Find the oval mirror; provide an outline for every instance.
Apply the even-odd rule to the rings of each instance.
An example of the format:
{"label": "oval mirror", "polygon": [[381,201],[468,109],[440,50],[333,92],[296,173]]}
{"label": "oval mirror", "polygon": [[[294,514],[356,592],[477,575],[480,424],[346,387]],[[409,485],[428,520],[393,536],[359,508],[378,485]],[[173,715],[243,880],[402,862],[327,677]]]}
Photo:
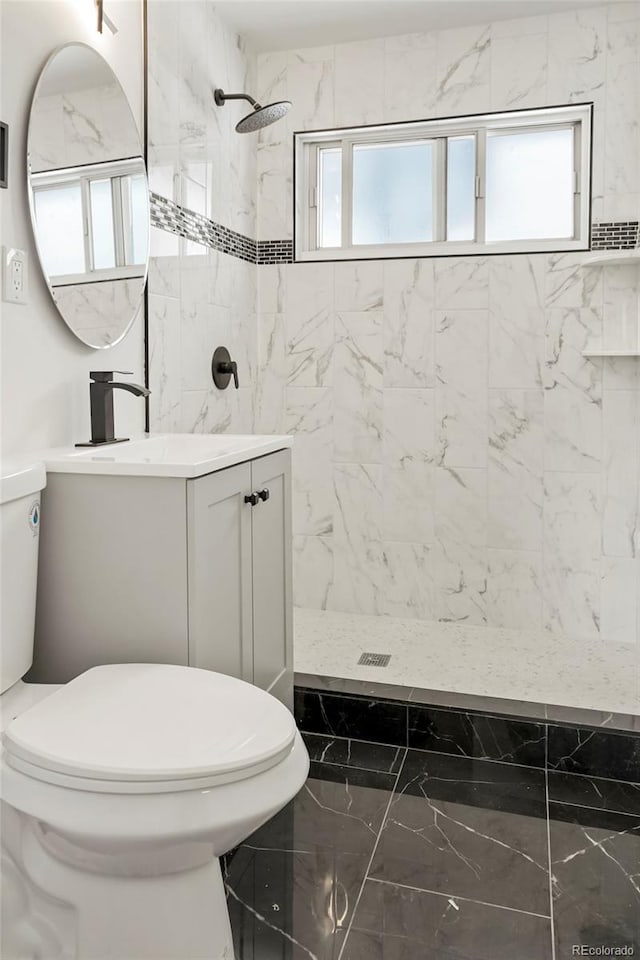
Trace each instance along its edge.
{"label": "oval mirror", "polygon": [[57,309],[72,332],[85,344],[94,348],[107,348],[119,342],[130,329],[141,303],[147,272],[149,236],[149,204],[146,171],[139,134],[127,97],[108,63],[91,47],[82,43],[70,43],[57,50],[45,65],[36,88],[30,114],[28,137],[28,177],[31,217],[41,266]]}

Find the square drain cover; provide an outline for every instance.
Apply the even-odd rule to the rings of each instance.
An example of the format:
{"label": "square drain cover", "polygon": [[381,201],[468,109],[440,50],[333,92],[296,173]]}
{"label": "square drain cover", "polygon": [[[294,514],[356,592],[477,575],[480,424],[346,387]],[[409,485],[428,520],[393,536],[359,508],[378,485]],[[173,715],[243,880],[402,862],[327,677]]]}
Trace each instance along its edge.
{"label": "square drain cover", "polygon": [[391,655],[387,654],[381,654],[377,653],[365,652],[359,658],[358,665],[385,667],[389,665]]}

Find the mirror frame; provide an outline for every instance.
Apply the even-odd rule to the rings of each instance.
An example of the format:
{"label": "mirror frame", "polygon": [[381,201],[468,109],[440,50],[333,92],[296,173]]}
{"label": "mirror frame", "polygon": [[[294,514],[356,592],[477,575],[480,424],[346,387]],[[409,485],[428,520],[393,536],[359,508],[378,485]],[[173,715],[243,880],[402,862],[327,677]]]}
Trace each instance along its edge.
{"label": "mirror frame", "polygon": [[[59,46],[53,50],[42,67],[32,96],[27,125],[26,162],[26,176],[28,200],[32,230],[41,273],[48,289],[54,306],[69,331],[84,346],[92,350],[107,350],[119,344],[128,335],[145,304],[145,294],[147,286],[149,269],[151,224],[150,215],[150,194],[145,146],[126,92],[111,65],[101,53],[90,44],[79,41],[70,41]],[[140,150],[139,156],[144,168],[147,209],[149,222],[147,236],[145,267],[140,294],[132,314],[123,331],[118,338],[107,344],[96,345],[87,343],[73,328],[64,315],[56,299],[54,288],[44,267],[44,262],[38,237],[33,188],[31,178],[33,172],[31,168],[32,126],[34,107],[45,78],[48,67],[61,52],[71,47],[81,47],[102,59],[109,69],[127,107],[134,127],[137,133]]]}

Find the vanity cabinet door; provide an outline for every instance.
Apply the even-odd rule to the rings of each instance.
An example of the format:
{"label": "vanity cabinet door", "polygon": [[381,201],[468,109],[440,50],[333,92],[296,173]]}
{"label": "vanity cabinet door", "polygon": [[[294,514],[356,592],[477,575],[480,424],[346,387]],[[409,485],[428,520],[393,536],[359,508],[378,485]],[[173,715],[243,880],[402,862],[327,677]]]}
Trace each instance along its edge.
{"label": "vanity cabinet door", "polygon": [[262,498],[252,509],[253,638],[253,682],[288,703],[292,689],[292,611],[290,450],[284,450],[252,461],[252,489]]}
{"label": "vanity cabinet door", "polygon": [[253,682],[252,626],[252,545],[251,541],[252,507],[243,499],[251,490],[251,463],[245,463],[187,482],[187,508],[189,640],[189,665],[217,671]]}

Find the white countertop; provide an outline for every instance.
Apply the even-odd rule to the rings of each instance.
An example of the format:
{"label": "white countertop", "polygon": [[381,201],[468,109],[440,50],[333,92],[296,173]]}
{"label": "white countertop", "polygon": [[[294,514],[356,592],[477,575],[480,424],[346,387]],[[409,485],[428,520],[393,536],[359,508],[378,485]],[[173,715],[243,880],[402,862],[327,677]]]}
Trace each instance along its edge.
{"label": "white countertop", "polygon": [[280,435],[176,434],[146,434],[142,437],[120,443],[94,447],[63,447],[42,451],[32,459],[44,462],[47,473],[63,473],[126,476],[196,478],[283,449],[293,447],[293,437]]}

